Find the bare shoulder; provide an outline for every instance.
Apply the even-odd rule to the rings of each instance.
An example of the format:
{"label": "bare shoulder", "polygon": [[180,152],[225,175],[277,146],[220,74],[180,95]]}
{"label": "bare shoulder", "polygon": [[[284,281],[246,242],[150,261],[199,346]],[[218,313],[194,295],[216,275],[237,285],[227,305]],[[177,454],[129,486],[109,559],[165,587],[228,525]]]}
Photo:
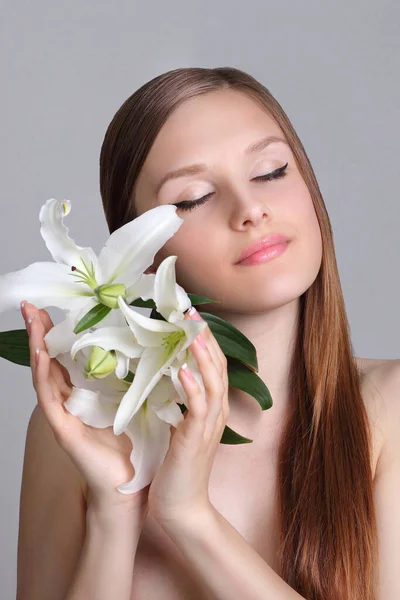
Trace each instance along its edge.
{"label": "bare shoulder", "polygon": [[369,391],[365,396],[368,410],[374,412],[381,434],[381,441],[379,445],[379,453],[374,478],[374,501],[378,535],[379,561],[379,591],[377,599],[400,598],[400,587],[398,575],[398,566],[400,551],[400,523],[398,507],[400,502],[400,359],[379,360],[367,359],[363,366],[365,377],[363,387]]}
{"label": "bare shoulder", "polygon": [[58,443],[41,407],[37,403],[31,414],[27,429],[20,496],[17,566],[17,597],[43,600],[64,598],[77,563],[85,537],[86,515],[86,504],[83,492],[85,481],[69,456]]}
{"label": "bare shoulder", "polygon": [[383,359],[361,358],[356,359],[361,375],[363,397],[369,418],[374,434],[375,462],[377,472],[384,467],[385,459],[393,451],[393,445],[399,444],[400,438],[400,359]]}

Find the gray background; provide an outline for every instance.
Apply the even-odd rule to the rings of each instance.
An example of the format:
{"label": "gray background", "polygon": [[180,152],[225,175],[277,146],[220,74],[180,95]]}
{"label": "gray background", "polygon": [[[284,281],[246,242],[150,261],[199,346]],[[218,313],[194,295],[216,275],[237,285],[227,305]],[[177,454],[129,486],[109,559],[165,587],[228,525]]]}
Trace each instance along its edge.
{"label": "gray background", "polygon": [[[324,2],[316,1],[249,1],[233,6],[232,1],[191,3],[186,1],[152,2],[56,2],[11,0],[0,5],[1,123],[0,150],[1,187],[0,274],[20,269],[33,262],[52,260],[39,233],[38,209],[50,197],[71,199],[72,209],[66,223],[75,242],[99,250],[109,236],[99,196],[98,165],[100,148],[108,123],[124,100],[146,81],[167,70],[187,66],[234,66],[249,72],[270,89],[286,111],[303,142],[314,167],[332,221],[336,251],[356,356],[379,358],[399,358],[399,252],[400,200],[398,177],[400,126],[400,4],[393,0]],[[15,598],[19,495],[27,421],[36,403],[30,370],[0,359],[0,455],[1,489],[0,522],[1,558],[0,564],[1,598]],[[24,327],[19,310],[0,315],[0,330]],[[55,321],[62,311],[48,310]]]}

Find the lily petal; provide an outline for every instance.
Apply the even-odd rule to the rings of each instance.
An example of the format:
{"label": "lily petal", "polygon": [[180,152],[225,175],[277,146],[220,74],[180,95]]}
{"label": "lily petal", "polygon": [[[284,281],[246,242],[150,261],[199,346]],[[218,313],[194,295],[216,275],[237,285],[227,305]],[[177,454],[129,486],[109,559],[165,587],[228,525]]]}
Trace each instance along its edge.
{"label": "lily petal", "polygon": [[150,484],[158,468],[163,462],[169,447],[170,439],[170,426],[162,420],[148,407],[146,402],[141,408],[130,422],[125,431],[132,443],[133,448],[130,455],[130,459],[135,471],[134,477],[128,482],[123,484],[117,488],[121,493],[130,494],[137,492]]}
{"label": "lily petal", "polygon": [[85,424],[93,427],[102,428],[112,426],[114,421],[118,405],[112,403],[104,404],[99,400],[98,393],[85,389],[74,388],[71,394],[64,404],[65,408],[72,414],[80,419]]}
{"label": "lily petal", "polygon": [[191,301],[182,287],[178,294],[176,279],[175,264],[178,256],[167,256],[159,266],[155,275],[154,288],[154,294],[157,311],[169,322],[174,323],[184,318],[183,312],[191,306]]}
{"label": "lily petal", "polygon": [[158,319],[154,319],[141,314],[130,307],[126,303],[120,296],[118,302],[119,306],[139,344],[145,347],[151,347],[160,346],[163,342],[166,335],[180,330],[174,325]]}
{"label": "lily petal", "polygon": [[184,420],[184,416],[181,411],[177,403],[173,400],[169,400],[162,405],[154,407],[153,412],[162,420],[177,428],[180,422]]}
{"label": "lily petal", "polygon": [[104,246],[101,250],[98,258],[104,279],[108,283],[121,281],[128,288],[135,284],[144,271],[153,264],[155,255],[160,249],[176,232],[184,222],[176,213],[176,207],[171,205],[161,205],[145,212],[113,232]]}
{"label": "lily petal", "polygon": [[180,329],[184,331],[187,341],[185,345],[181,350],[185,350],[188,346],[192,344],[197,335],[203,331],[207,326],[207,322],[202,320],[197,320],[183,319],[176,324]]}
{"label": "lily petal", "polygon": [[[114,433],[119,436],[124,430],[134,415],[141,407],[149,394],[160,380],[163,375],[161,370],[167,368],[175,358],[175,351],[169,355],[168,350],[162,347],[155,347],[145,348],[141,357],[138,363],[134,379],[130,387],[125,395],[122,399],[118,409],[114,424]],[[181,350],[178,345],[177,351]]]}
{"label": "lily petal", "polygon": [[0,276],[0,313],[13,309],[19,309],[21,300],[25,298],[39,309],[52,306],[65,310],[78,310],[86,304],[89,296],[93,295],[87,285],[78,282],[70,276],[71,272],[70,268],[66,265],[50,262],[35,262],[20,270]]}
{"label": "lily petal", "polygon": [[175,400],[177,394],[170,377],[162,377],[158,383],[150,393],[147,399],[147,404],[159,418],[172,425],[176,428],[180,422],[184,420],[184,417],[178,405]]}
{"label": "lily petal", "polygon": [[[126,296],[127,303],[130,303],[133,299],[140,298],[147,300],[151,299],[155,301],[155,291],[154,286],[155,278],[155,274],[151,273],[147,274],[143,273],[136,283],[127,289]],[[186,311],[191,305],[190,299],[183,287],[176,283],[176,288],[178,300],[178,306],[182,313]]]}
{"label": "lily petal", "polygon": [[100,275],[97,256],[90,247],[81,247],[76,245],[74,241],[68,235],[69,230],[63,223],[63,218],[68,215],[71,210],[71,202],[68,200],[58,200],[54,198],[50,198],[41,208],[39,215],[39,219],[41,223],[40,232],[48,249],[57,263],[62,263],[70,267],[85,268],[83,261],[89,266],[93,263],[93,268],[95,273]]}
{"label": "lily petal", "polygon": [[154,286],[155,274],[151,273],[143,273],[135,283],[129,287],[126,291],[126,300],[129,302],[137,298],[142,298],[143,300],[154,299]]}
{"label": "lily petal", "polygon": [[117,366],[115,370],[115,374],[119,379],[123,379],[128,375],[129,371],[130,362],[130,358],[118,350],[115,351],[115,352],[117,360]]}
{"label": "lily petal", "polygon": [[132,358],[139,357],[143,351],[143,347],[136,342],[131,330],[126,326],[122,327],[101,327],[93,332],[89,332],[80,337],[73,345],[71,349],[71,357],[75,358],[76,353],[84,347],[93,346],[99,346],[105,350],[117,350],[127,357]]}
{"label": "lily petal", "polygon": [[71,351],[70,350],[73,345],[83,334],[76,334],[72,331],[79,319],[77,318],[81,311],[70,311],[65,315],[65,319],[59,323],[54,325],[46,334],[44,337],[45,344],[50,358],[54,358],[60,354]]}
{"label": "lily petal", "polygon": [[191,301],[188,295],[184,289],[183,287],[178,284],[176,284],[177,293],[178,305],[178,310],[182,313],[186,312],[191,306]]}

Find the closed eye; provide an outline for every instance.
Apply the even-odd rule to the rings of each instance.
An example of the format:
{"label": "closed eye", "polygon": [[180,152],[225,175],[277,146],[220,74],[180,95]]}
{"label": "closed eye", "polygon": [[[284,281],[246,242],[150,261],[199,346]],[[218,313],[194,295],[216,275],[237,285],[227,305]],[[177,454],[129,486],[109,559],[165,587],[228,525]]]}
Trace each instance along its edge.
{"label": "closed eye", "polygon": [[[175,206],[179,209],[186,211],[190,211],[197,206],[204,204],[213,193],[210,193],[200,198],[192,201],[186,200],[173,204]],[[260,176],[254,178],[254,180],[266,181],[270,181],[276,179],[282,178],[287,175],[286,170],[288,163],[267,174]]]}

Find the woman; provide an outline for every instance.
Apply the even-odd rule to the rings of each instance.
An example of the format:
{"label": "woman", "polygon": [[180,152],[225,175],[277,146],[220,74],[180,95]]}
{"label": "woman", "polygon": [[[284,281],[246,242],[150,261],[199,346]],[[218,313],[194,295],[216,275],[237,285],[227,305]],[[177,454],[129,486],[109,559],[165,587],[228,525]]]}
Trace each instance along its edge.
{"label": "woman", "polygon": [[[228,388],[225,358],[208,326],[203,333],[206,346],[191,345],[208,393],[203,398],[181,369],[179,376],[189,396],[189,414],[173,433],[170,449],[149,488],[127,497],[110,491],[133,476],[129,460],[131,445],[126,436],[87,427],[61,407],[71,390],[66,371],[46,354],[43,337],[52,324],[47,312],[27,303],[23,309],[30,336],[33,380],[39,399],[29,424],[21,494],[21,517],[18,557],[18,598],[171,599],[373,600],[395,598],[400,592],[396,568],[399,551],[400,523],[394,508],[399,502],[399,427],[400,361],[354,358],[336,260],[331,226],[315,175],[302,145],[284,111],[268,90],[251,76],[234,68],[172,70],[149,81],[124,102],[107,129],[100,157],[100,189],[110,233],[154,206],[173,203],[185,222],[154,258],[153,273],[165,256],[176,255],[177,282],[190,292],[222,301],[203,308],[235,324],[257,348],[260,375],[272,393],[273,408],[261,413],[255,399],[236,389]],[[288,240],[270,252],[269,259],[242,258],[250,244],[277,232]],[[253,444],[234,446],[218,444],[226,421],[234,429],[254,440]],[[37,367],[34,358],[37,345],[42,349]]]}

